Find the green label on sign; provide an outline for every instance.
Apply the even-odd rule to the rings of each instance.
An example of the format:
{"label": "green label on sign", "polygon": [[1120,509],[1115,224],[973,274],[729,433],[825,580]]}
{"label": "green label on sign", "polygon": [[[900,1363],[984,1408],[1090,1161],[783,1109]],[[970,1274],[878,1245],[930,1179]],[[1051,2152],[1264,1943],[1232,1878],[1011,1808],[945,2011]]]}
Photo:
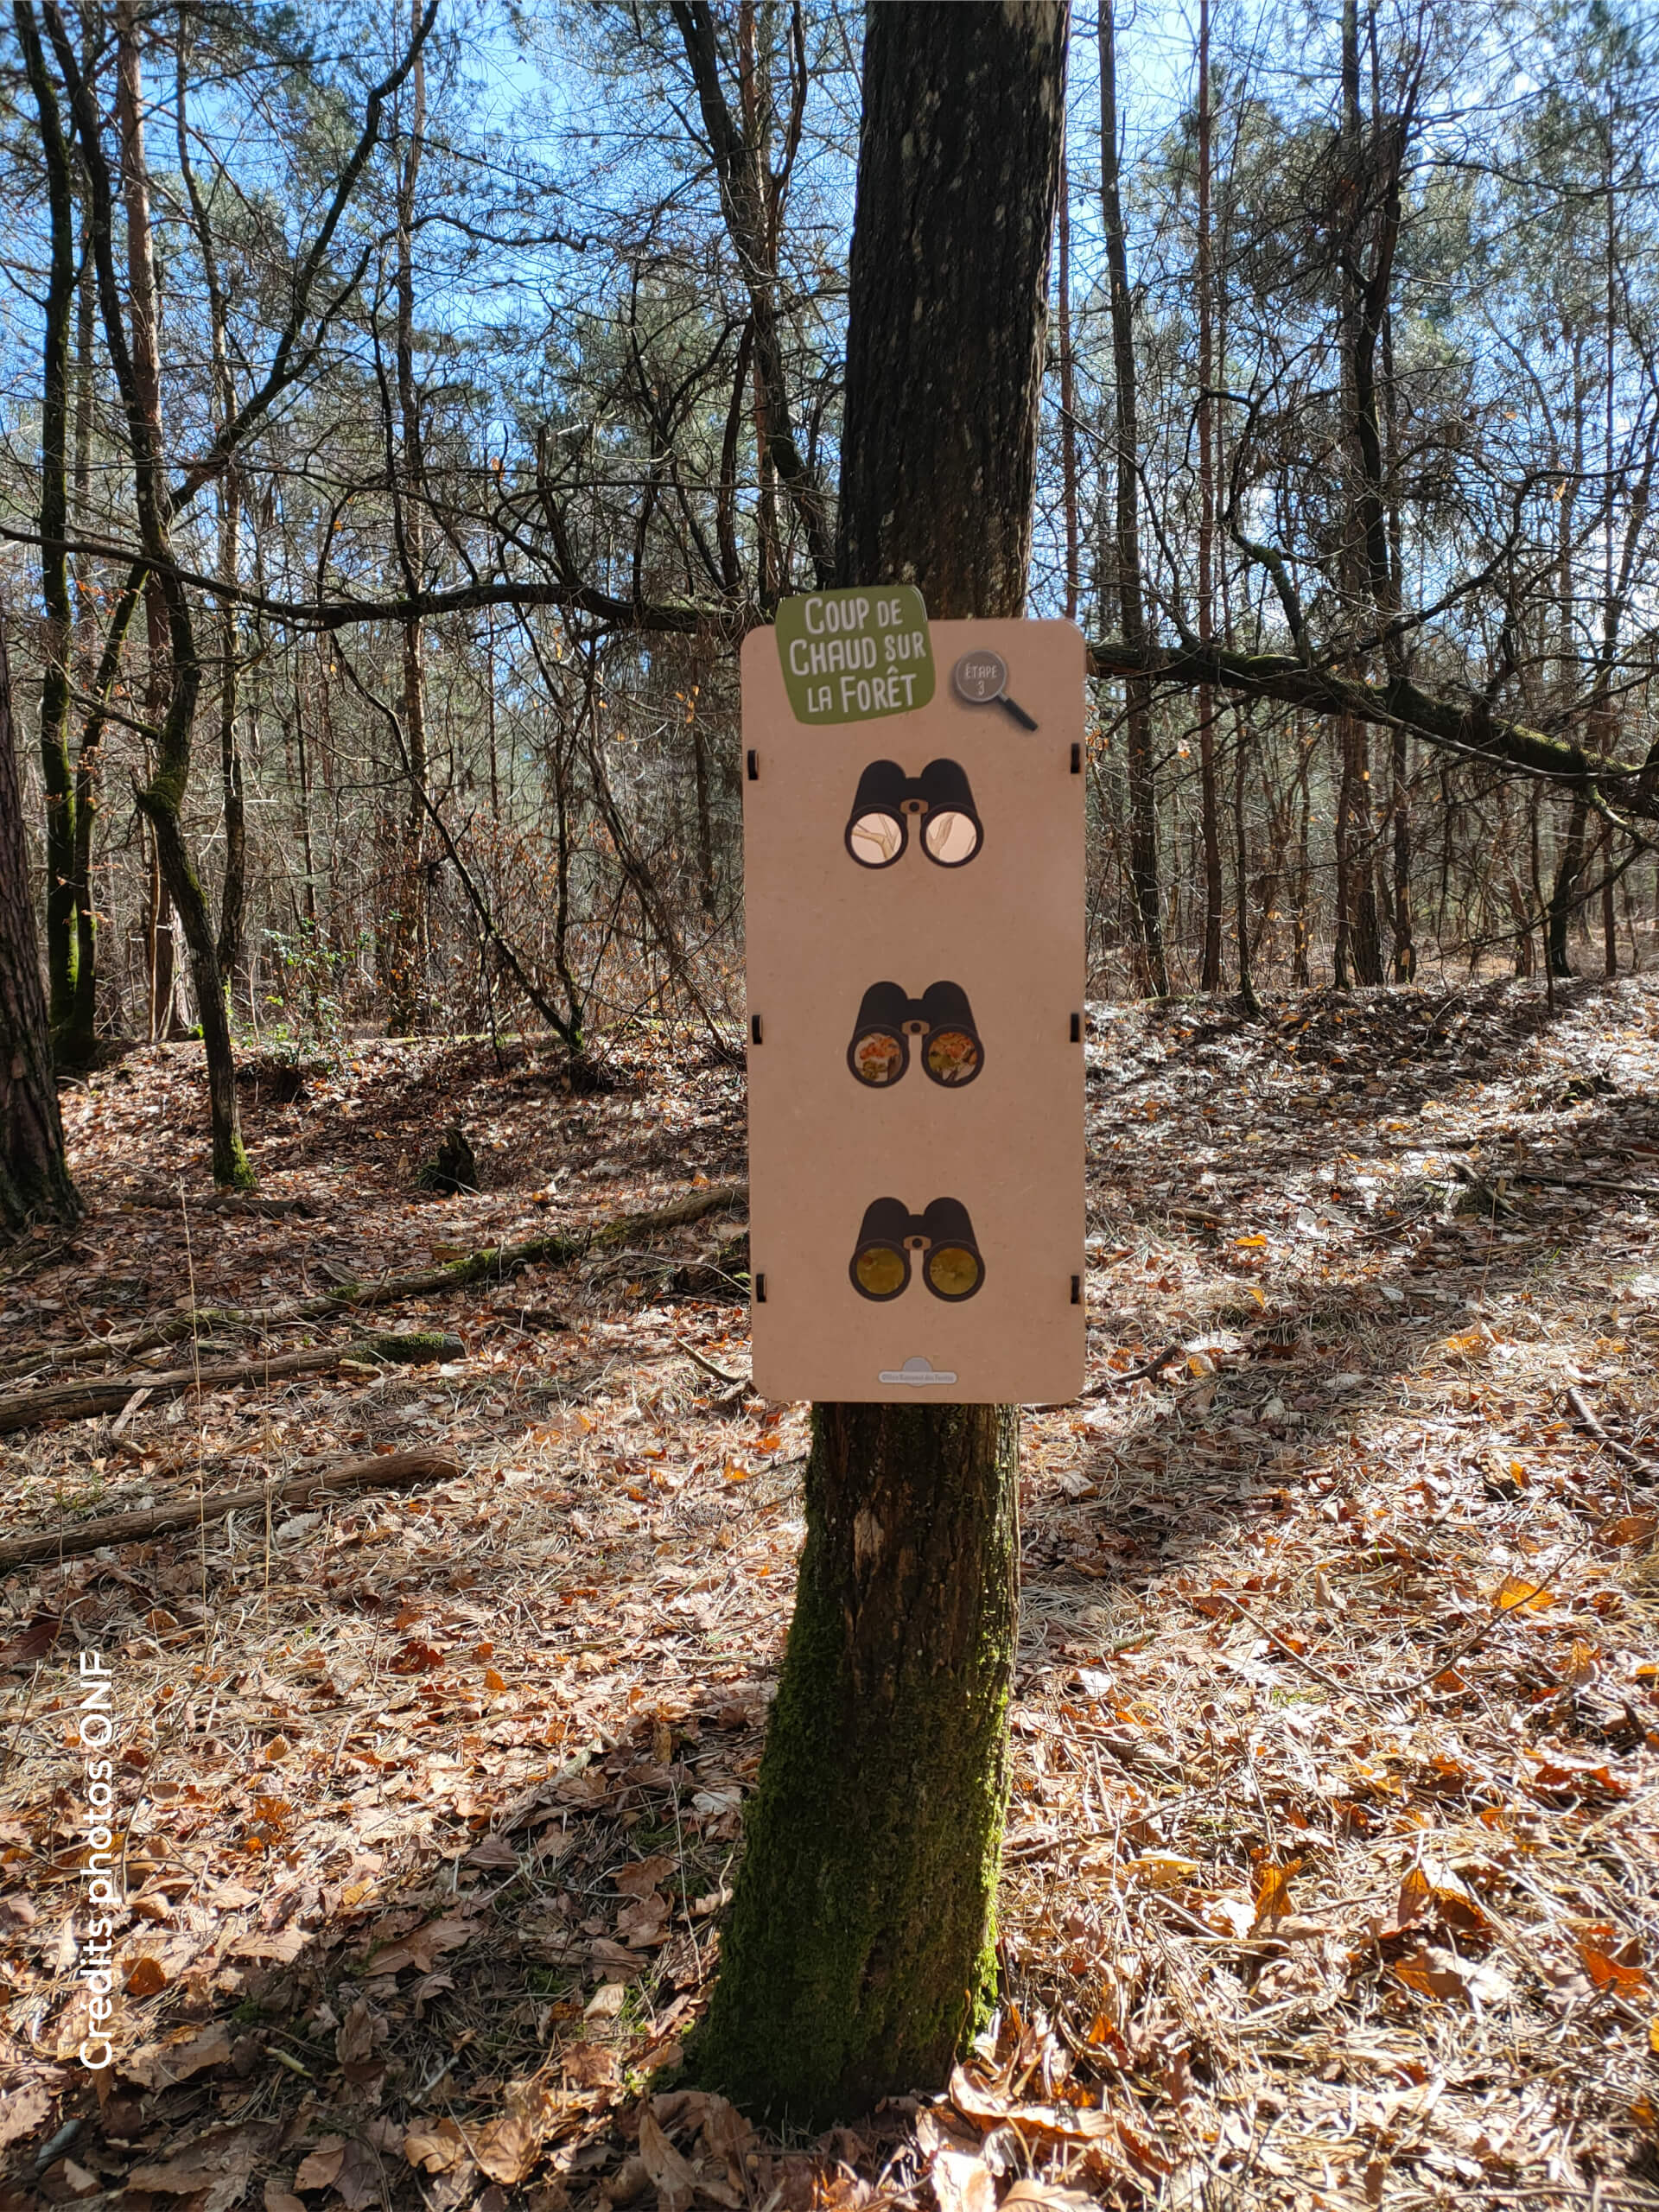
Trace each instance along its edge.
{"label": "green label on sign", "polygon": [[912,711],[927,704],[933,696],[935,682],[930,630],[923,596],[915,587],[889,586],[833,590],[785,600],[778,607],[776,634],[785,686],[796,719],[807,725],[851,722]]}

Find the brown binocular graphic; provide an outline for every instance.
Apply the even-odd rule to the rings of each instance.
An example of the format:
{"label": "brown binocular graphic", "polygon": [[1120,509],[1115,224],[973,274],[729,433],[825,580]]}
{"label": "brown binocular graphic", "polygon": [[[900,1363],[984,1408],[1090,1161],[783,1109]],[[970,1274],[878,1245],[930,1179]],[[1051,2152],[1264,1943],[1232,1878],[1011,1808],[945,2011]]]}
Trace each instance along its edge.
{"label": "brown binocular graphic", "polygon": [[957,868],[973,861],[982,846],[982,830],[966,772],[953,760],[938,759],[928,763],[918,778],[909,778],[899,764],[884,759],[872,763],[862,771],[844,835],[847,851],[860,866],[877,870],[894,865],[906,850],[912,822],[917,823],[921,849],[927,859],[940,867]]}
{"label": "brown binocular graphic", "polygon": [[984,1281],[985,1266],[966,1207],[952,1198],[936,1198],[919,1216],[912,1214],[903,1201],[888,1196],[868,1205],[849,1271],[852,1285],[861,1296],[879,1303],[898,1298],[910,1285],[913,1258],[919,1262],[923,1282],[934,1297],[957,1304],[975,1295]]}
{"label": "brown binocular graphic", "polygon": [[861,1084],[872,1088],[889,1087],[902,1078],[908,1070],[912,1043],[918,1048],[923,1072],[933,1083],[947,1088],[961,1088],[976,1080],[983,1065],[983,1048],[966,994],[954,982],[941,981],[930,985],[919,999],[911,999],[899,983],[882,981],[864,992],[847,1057],[850,1071]]}

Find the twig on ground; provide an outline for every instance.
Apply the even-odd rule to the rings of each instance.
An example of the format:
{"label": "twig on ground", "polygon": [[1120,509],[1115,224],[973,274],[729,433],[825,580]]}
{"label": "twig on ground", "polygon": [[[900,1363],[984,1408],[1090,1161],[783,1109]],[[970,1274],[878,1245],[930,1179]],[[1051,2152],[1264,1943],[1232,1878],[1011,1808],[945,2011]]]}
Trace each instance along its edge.
{"label": "twig on ground", "polygon": [[232,1512],[278,1502],[291,1503],[350,1490],[400,1488],[424,1481],[439,1482],[455,1478],[461,1471],[457,1458],[446,1448],[435,1446],[349,1459],[331,1468],[315,1469],[278,1481],[193,1498],[168,1506],[113,1515],[0,1544],[0,1574],[29,1562],[85,1555],[100,1548],[207,1524]]}
{"label": "twig on ground", "polygon": [[1642,1474],[1649,1483],[1659,1483],[1659,1467],[1611,1437],[1592,1411],[1578,1389],[1569,1387],[1565,1393],[1567,1402],[1575,1417],[1576,1424],[1591,1436],[1618,1462]]}
{"label": "twig on ground", "polygon": [[751,1377],[728,1372],[709,1359],[684,1340],[676,1336],[673,1340],[679,1348],[695,1364],[716,1380],[730,1388],[747,1388]]}
{"label": "twig on ground", "polygon": [[194,1308],[122,1342],[103,1338],[67,1347],[38,1347],[3,1363],[16,1369],[48,1361],[59,1365],[137,1355],[188,1337],[197,1324],[255,1328],[323,1319],[334,1313],[388,1306],[411,1298],[463,1288],[478,1281],[504,1280],[527,1265],[543,1262],[563,1267],[588,1254],[702,1219],[709,1214],[744,1204],[747,1197],[747,1183],[731,1183],[691,1191],[664,1206],[568,1231],[555,1232],[512,1245],[488,1247],[437,1267],[373,1282],[347,1281],[311,1298],[281,1301],[264,1308]]}
{"label": "twig on ground", "polygon": [[389,1363],[419,1364],[464,1357],[465,1347],[461,1338],[445,1334],[379,1332],[353,1338],[336,1345],[315,1347],[252,1360],[207,1367],[195,1363],[188,1368],[59,1384],[0,1397],[0,1433],[9,1433],[60,1419],[79,1419],[114,1413],[118,1434],[129,1408],[206,1389],[263,1384],[292,1376],[325,1371],[342,1365]]}

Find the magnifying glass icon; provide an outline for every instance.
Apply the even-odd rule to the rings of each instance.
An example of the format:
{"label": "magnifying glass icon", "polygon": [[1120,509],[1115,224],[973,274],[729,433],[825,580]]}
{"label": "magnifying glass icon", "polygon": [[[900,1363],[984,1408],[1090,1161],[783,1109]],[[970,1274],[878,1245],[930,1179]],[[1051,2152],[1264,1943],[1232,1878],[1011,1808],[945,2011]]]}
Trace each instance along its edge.
{"label": "magnifying glass icon", "polygon": [[1039,727],[1034,718],[1007,696],[1007,668],[1001,655],[987,648],[963,655],[955,664],[952,676],[953,687],[960,701],[970,705],[997,704],[1011,717],[1025,729],[1034,731]]}

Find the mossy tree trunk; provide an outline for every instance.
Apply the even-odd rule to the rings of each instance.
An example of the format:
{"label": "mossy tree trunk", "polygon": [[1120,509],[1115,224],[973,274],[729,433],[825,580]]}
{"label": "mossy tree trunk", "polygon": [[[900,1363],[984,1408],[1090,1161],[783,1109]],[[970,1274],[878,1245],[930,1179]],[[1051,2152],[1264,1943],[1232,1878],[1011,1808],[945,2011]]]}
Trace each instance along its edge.
{"label": "mossy tree trunk", "polygon": [[72,1224],[82,1208],[67,1168],[25,847],[3,617],[0,613],[0,1232],[15,1235],[40,1219]]}
{"label": "mossy tree trunk", "polygon": [[[1010,1408],[854,1405],[817,1408],[798,1593],[715,1998],[692,2062],[702,2077],[753,2110],[810,2125],[851,2114],[890,2093],[940,2086],[992,1984],[992,1916],[1006,1789],[1007,1707],[1016,1637],[1018,1414]],[[1066,20],[1062,4],[881,6],[868,13],[860,169],[854,238],[837,571],[842,582],[915,582],[938,617],[1016,615],[1023,611],[1045,340],[1049,251],[1062,149]]]}

